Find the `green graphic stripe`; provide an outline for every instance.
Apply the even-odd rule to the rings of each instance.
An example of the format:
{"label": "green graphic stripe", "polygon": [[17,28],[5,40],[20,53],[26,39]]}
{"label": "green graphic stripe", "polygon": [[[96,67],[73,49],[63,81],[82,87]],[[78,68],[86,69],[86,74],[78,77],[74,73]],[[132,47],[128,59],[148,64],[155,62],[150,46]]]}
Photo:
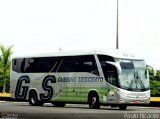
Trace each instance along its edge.
{"label": "green graphic stripe", "polygon": [[88,98],[88,96],[84,95],[61,95],[57,98]]}
{"label": "green graphic stripe", "polygon": [[66,86],[65,89],[89,89],[87,90],[91,89],[104,90],[108,89],[105,87],[75,87],[69,86],[71,87]]}
{"label": "green graphic stripe", "polygon": [[[84,94],[80,95],[81,94],[77,95],[73,94],[68,95],[64,94],[66,95],[61,94],[57,99],[61,101],[61,100],[66,101],[70,100],[71,98],[73,102],[77,101],[78,102],[77,100],[85,100],[85,103],[88,99],[88,94],[86,94],[82,95]],[[100,102],[103,102],[103,98],[104,94],[99,94],[99,98]]]}
{"label": "green graphic stripe", "polygon": [[[71,91],[61,91],[63,92],[59,95],[83,95],[88,96],[88,93],[90,92],[86,91],[73,91],[75,92]],[[109,93],[105,91],[98,91],[98,93],[97,91],[98,95],[105,95]]]}
{"label": "green graphic stripe", "polygon": [[[66,89],[62,91],[62,94],[67,94],[65,93],[70,94],[84,94],[88,95],[89,91],[90,90],[83,90],[85,89],[81,90],[82,89],[75,90],[73,89],[67,90]],[[97,90],[98,94],[105,94],[109,92],[106,90]],[[95,88],[95,90],[96,90],[96,89]]]}
{"label": "green graphic stripe", "polygon": [[71,102],[87,102],[87,98],[76,98],[68,97],[70,98],[65,98],[61,97],[63,98],[59,98],[54,101],[58,101]]}

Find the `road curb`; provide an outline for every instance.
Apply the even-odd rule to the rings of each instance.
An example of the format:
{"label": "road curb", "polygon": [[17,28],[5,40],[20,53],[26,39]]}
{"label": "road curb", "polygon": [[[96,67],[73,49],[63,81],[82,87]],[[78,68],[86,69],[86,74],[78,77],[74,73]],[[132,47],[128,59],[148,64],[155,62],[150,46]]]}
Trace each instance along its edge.
{"label": "road curb", "polygon": [[0,97],[0,101],[10,101],[13,100],[9,97]]}

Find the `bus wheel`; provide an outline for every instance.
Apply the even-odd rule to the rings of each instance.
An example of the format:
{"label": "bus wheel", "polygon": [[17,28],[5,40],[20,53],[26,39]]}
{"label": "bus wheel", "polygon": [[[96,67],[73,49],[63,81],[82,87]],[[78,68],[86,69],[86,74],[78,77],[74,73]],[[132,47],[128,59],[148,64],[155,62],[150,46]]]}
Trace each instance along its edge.
{"label": "bus wheel", "polygon": [[119,105],[119,109],[122,110],[126,110],[127,109],[127,105]]}
{"label": "bus wheel", "polygon": [[89,99],[89,107],[92,109],[99,109],[100,107],[99,99],[97,94],[93,94],[89,96],[91,96]]}
{"label": "bus wheel", "polygon": [[65,105],[65,103],[63,102],[53,102],[52,104],[56,107],[64,107]]}
{"label": "bus wheel", "polygon": [[36,91],[31,91],[29,94],[29,104],[33,106],[42,106],[44,104],[42,102],[38,101],[38,97]]}

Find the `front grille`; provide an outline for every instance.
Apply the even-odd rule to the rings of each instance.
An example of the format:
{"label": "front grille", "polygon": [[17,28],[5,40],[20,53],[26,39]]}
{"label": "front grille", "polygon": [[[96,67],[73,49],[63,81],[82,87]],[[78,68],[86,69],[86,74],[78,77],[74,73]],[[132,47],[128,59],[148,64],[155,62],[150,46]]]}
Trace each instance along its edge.
{"label": "front grille", "polygon": [[143,98],[147,97],[147,94],[143,93],[131,93],[127,95],[127,97],[132,98]]}

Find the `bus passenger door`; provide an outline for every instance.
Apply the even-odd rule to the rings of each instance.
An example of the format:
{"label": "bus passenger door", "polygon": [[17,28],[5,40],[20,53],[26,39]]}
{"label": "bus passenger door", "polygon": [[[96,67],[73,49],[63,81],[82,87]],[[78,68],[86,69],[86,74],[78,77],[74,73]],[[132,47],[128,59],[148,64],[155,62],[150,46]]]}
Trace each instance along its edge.
{"label": "bus passenger door", "polygon": [[103,62],[101,62],[101,64],[103,72],[107,85],[107,93],[108,91],[107,99],[107,103],[116,103],[118,101],[117,97],[116,90],[118,83],[118,78],[116,66],[115,68],[113,65],[106,63],[106,61]]}
{"label": "bus passenger door", "polygon": [[107,99],[107,103],[116,103],[117,101],[117,96],[116,91],[114,86],[116,85],[116,79],[115,72],[113,71],[108,71],[107,80],[108,78],[108,83],[107,88],[108,92]]}

